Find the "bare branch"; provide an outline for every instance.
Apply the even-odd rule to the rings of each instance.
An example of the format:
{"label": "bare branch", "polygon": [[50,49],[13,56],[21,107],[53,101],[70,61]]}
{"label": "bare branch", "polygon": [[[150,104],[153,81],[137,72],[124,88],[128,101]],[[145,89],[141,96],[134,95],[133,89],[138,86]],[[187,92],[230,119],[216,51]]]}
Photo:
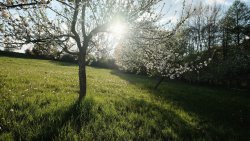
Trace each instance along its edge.
{"label": "bare branch", "polygon": [[71,8],[72,9],[76,9],[67,3],[63,1],[59,0],[57,0],[58,2],[62,4]]}
{"label": "bare branch", "polygon": [[43,3],[36,1],[29,3],[25,3],[15,4],[9,5],[5,4],[2,2],[0,2],[0,8],[1,6],[0,11],[2,11],[2,9],[6,9],[19,8],[23,8],[28,6],[41,5],[45,5],[50,3],[51,1],[52,0],[48,0],[47,3]]}
{"label": "bare branch", "polygon": [[64,15],[63,15],[57,11],[55,10],[51,7],[47,6],[47,8],[48,8],[55,13],[61,16],[66,19],[70,22],[72,21],[67,17]]}

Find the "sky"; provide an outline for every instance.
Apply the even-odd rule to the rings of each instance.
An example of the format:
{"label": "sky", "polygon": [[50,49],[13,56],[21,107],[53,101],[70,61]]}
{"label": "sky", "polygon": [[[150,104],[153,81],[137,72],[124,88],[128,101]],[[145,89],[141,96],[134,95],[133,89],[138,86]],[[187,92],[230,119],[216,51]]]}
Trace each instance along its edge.
{"label": "sky", "polygon": [[[163,23],[167,21],[171,20],[171,22],[175,23],[181,14],[183,4],[183,0],[164,0],[158,4],[161,5],[164,3],[165,3],[165,5],[163,11],[162,11],[165,15],[162,19],[162,21]],[[235,0],[185,0],[185,5],[187,6],[192,4],[192,6],[194,6],[200,4],[202,2],[203,4],[210,5],[212,6],[216,4],[216,5],[220,5],[223,11],[226,11],[232,4]],[[250,0],[240,0],[245,3],[249,6],[250,6]]]}
{"label": "sky", "polygon": [[[183,8],[183,4],[184,0],[162,0],[156,7],[156,13],[161,9],[163,4],[165,3],[165,5],[162,11],[162,12],[164,15],[160,22],[161,23],[167,23],[170,19],[173,24],[177,22],[181,14],[182,8]],[[213,6],[212,5],[216,4],[221,6],[223,11],[225,11],[231,6],[234,1],[235,0],[185,0],[185,5],[186,7],[190,5],[194,6],[200,4],[201,2],[204,4],[209,5]],[[250,5],[250,0],[241,0],[241,1],[246,3],[249,7]],[[22,48],[23,49],[17,52],[24,52],[25,49],[29,47],[27,45],[26,47]],[[51,14],[50,12],[51,16],[53,16],[52,12]],[[52,7],[55,6],[57,5],[52,5]],[[118,44],[117,42],[116,44]],[[1,1],[3,0],[0,0]]]}

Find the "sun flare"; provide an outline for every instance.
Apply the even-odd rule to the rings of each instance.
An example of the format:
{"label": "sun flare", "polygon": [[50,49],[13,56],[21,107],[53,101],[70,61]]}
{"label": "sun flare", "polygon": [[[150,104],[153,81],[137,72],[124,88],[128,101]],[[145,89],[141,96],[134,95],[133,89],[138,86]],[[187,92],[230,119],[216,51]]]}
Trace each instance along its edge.
{"label": "sun flare", "polygon": [[116,35],[123,35],[127,32],[127,28],[125,24],[118,22],[113,24],[112,24],[110,28],[112,33],[114,33]]}

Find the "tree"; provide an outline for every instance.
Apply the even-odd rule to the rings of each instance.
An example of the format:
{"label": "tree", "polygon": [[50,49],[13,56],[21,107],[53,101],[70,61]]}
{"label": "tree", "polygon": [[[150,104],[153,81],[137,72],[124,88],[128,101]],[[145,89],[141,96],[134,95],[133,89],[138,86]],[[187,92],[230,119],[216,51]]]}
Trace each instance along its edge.
{"label": "tree", "polygon": [[[131,0],[120,0],[116,1],[106,0],[98,1],[100,0],[53,0],[42,0],[38,1],[28,0],[18,1],[8,0],[5,2],[0,2],[2,17],[6,27],[4,32],[9,41],[4,44],[12,44],[19,48],[24,44],[44,42],[54,42],[61,46],[64,51],[70,54],[77,55],[78,57],[79,73],[79,84],[80,88],[79,97],[80,102],[86,95],[86,58],[88,47],[95,42],[95,38],[98,37],[106,32],[110,32],[110,26],[118,22],[124,23],[129,27],[133,27],[134,23],[142,21],[147,21],[153,23],[157,22],[159,15],[155,14],[154,7],[160,0],[141,0],[137,1]],[[47,12],[54,12],[54,16],[50,16]],[[135,27],[133,30],[137,30]],[[52,5],[57,5],[56,7]]]}
{"label": "tree", "polygon": [[45,42],[43,43],[35,43],[32,49],[33,56],[34,55],[39,57],[43,57],[51,59],[59,59],[59,57],[61,52],[62,51],[58,50],[58,48],[54,42]]}
{"label": "tree", "polygon": [[232,38],[232,43],[230,44],[234,44],[238,46],[239,46],[241,42],[242,42],[246,35],[244,33],[245,29],[246,31],[248,26],[249,26],[250,18],[250,10],[248,6],[244,3],[238,0],[236,0],[228,10],[226,13],[226,14],[223,21],[224,25],[223,27],[227,30],[234,36],[230,37]]}
{"label": "tree", "polygon": [[[142,34],[145,39],[140,42],[136,39],[125,44],[121,47],[117,48],[116,52],[117,56],[116,57],[117,63],[120,67],[120,69],[133,72],[139,72],[146,71],[147,75],[153,76],[160,77],[159,82],[155,86],[155,90],[160,84],[164,78],[168,78],[173,79],[180,77],[184,73],[190,71],[194,71],[199,72],[199,68],[200,69],[206,66],[211,60],[211,58],[207,58],[203,59],[195,54],[196,56],[192,57],[192,54],[188,54],[186,47],[186,39],[183,32],[181,27],[178,31],[161,31],[155,32],[150,34],[142,32],[136,34]],[[155,40],[146,41],[149,38],[153,36]],[[159,38],[163,36],[165,38]]]}
{"label": "tree", "polygon": [[189,49],[190,47],[193,52],[201,52],[211,48],[219,44],[218,39],[219,33],[218,35],[219,28],[218,30],[219,25],[218,20],[219,22],[221,10],[219,6],[217,5],[209,6],[211,5],[203,5],[201,2],[200,4],[195,7],[194,6],[195,11],[193,15],[189,18],[184,28],[185,31],[186,29],[186,38],[187,38],[189,42],[188,43]]}
{"label": "tree", "polygon": [[[148,75],[153,76],[160,77],[159,82],[155,86],[155,90],[160,84],[164,78],[174,79],[182,76],[184,73],[192,71],[197,73],[199,78],[199,73],[200,69],[206,67],[213,57],[217,49],[212,50],[210,54],[202,56],[205,49],[209,49],[212,44],[215,45],[215,29],[210,29],[217,26],[219,8],[215,6],[211,8],[209,7],[203,7],[200,5],[199,9],[192,11],[188,11],[184,17],[180,19],[175,28],[167,30],[159,29],[157,26],[149,24],[147,27],[149,30],[137,32],[133,40],[129,40],[129,42],[119,46],[116,50],[116,56],[117,64],[121,67],[119,68],[127,71],[140,73],[145,71]],[[185,21],[190,24],[190,20],[195,23],[192,29],[186,25]],[[135,37],[141,37],[139,40]]]}

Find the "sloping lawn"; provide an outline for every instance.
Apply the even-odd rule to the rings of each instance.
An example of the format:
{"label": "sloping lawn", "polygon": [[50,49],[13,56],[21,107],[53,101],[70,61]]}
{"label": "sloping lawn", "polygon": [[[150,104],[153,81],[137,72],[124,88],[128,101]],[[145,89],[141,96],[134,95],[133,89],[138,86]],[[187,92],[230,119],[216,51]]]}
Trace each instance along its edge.
{"label": "sloping lawn", "polygon": [[151,90],[156,81],[142,76],[127,74],[112,70],[87,67],[88,91],[86,99],[79,105],[76,103],[78,96],[78,70],[77,66],[71,64],[45,60],[25,59],[4,57],[0,57],[0,140],[98,140],[191,140],[216,140],[220,141],[237,140],[250,140],[250,93],[246,91],[232,90],[198,86],[174,82],[165,82],[160,86],[158,90]]}

